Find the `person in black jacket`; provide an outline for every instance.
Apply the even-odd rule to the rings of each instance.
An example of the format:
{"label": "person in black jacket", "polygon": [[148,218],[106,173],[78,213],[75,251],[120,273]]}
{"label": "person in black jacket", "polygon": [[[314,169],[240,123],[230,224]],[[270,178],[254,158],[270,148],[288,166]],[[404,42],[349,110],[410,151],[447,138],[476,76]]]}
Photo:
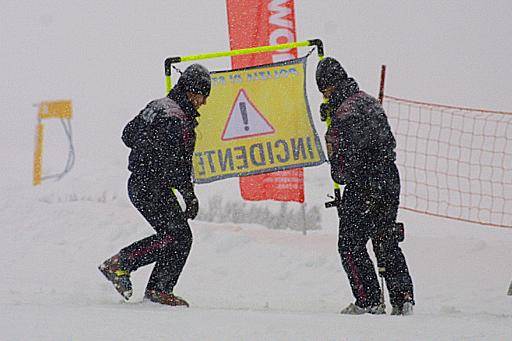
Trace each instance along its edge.
{"label": "person in black jacket", "polygon": [[399,238],[395,232],[397,227],[403,226],[396,222],[399,201],[400,187],[399,173],[395,163],[395,151],[396,143],[383,108],[376,99],[360,90],[356,81],[349,77],[338,61],[333,58],[325,58],[317,65],[316,78],[318,87],[327,101],[321,105],[321,115],[324,120],[329,118],[331,122],[325,136],[329,159],[331,166],[331,177],[337,183],[345,186],[341,200],[338,206],[339,224],[339,238],[338,247],[344,269],[348,276],[353,294],[356,300],[340,312],[344,314],[385,313],[385,307],[381,299],[381,292],[374,266],[367,252],[366,245],[371,238],[381,273],[386,280],[394,315],[412,315],[413,304],[413,286],[404,255],[398,244]]}
{"label": "person in black jacket", "polygon": [[[128,169],[132,172],[128,182],[128,191],[131,202],[155,230],[155,234],[129,245],[100,265],[99,269],[114,285],[117,290],[127,301],[132,294],[132,286],[130,280],[130,273],[143,266],[156,262],[145,291],[145,299],[162,304],[189,306],[185,300],[173,294],[173,289],[187,260],[192,242],[192,234],[187,220],[196,218],[199,206],[192,182],[192,157],[195,145],[198,108],[205,104],[211,89],[211,78],[208,70],[199,64],[193,64],[185,70],[174,87],[166,97],[152,101],[123,129],[122,140],[130,150]],[[181,209],[174,190],[180,193],[186,205],[185,212]]]}

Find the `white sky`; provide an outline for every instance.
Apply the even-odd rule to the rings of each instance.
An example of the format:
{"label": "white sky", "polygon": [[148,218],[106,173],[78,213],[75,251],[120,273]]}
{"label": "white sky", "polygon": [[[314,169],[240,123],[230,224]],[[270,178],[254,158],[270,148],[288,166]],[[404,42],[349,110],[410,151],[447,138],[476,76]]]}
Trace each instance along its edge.
{"label": "white sky", "polygon": [[[112,90],[116,87],[127,89],[122,93],[112,94],[124,96],[134,92],[144,92],[143,88],[149,84],[159,87],[163,60],[166,56],[224,49],[228,46],[224,0],[196,1],[16,1],[2,0],[0,16],[1,33],[2,104],[10,102],[22,92],[27,100],[36,100],[41,97],[72,95],[91,86]],[[344,1],[336,0],[306,1],[296,0],[298,39],[321,38],[324,42],[327,54],[338,57],[350,72],[370,91],[376,89],[380,64],[386,63],[389,67],[388,90],[395,95],[423,100],[512,111],[512,68],[508,65],[512,54],[512,1]],[[131,82],[129,91],[127,84],[118,85],[118,81]],[[118,74],[130,72],[129,78]]]}

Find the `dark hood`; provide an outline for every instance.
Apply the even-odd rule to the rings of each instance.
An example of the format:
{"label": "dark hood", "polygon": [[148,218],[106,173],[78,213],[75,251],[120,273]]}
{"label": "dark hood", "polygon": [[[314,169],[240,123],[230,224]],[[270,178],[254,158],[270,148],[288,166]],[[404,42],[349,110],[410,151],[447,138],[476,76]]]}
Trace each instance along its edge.
{"label": "dark hood", "polygon": [[335,90],[329,99],[329,105],[332,110],[336,111],[341,105],[344,101],[358,92],[359,92],[359,88],[358,84],[354,79],[350,77],[342,81],[335,86]]}

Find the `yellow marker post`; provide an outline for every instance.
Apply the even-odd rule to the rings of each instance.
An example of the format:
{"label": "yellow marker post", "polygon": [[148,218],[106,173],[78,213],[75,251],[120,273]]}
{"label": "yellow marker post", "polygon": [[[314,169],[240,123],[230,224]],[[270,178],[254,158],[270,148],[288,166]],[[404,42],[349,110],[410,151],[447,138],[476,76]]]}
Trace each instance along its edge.
{"label": "yellow marker post", "polygon": [[43,140],[43,132],[44,128],[42,123],[38,123],[36,127],[36,137],[34,154],[33,169],[33,185],[35,186],[41,184],[42,172],[42,162]]}
{"label": "yellow marker post", "polygon": [[33,186],[40,185],[42,180],[42,161],[43,153],[44,131],[44,126],[41,120],[51,118],[70,119],[72,116],[72,102],[69,100],[61,100],[57,101],[44,101],[39,104],[38,109],[38,123],[36,127],[35,147],[34,151],[33,170]]}

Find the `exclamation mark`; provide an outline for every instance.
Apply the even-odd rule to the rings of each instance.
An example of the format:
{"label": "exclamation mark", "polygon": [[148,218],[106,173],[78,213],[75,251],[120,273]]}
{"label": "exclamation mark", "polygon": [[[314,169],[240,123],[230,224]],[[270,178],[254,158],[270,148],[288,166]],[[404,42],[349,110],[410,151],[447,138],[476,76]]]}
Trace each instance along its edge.
{"label": "exclamation mark", "polygon": [[245,126],[244,128],[247,132],[250,129],[248,125],[248,118],[246,104],[245,102],[239,102],[239,106],[243,122]]}

